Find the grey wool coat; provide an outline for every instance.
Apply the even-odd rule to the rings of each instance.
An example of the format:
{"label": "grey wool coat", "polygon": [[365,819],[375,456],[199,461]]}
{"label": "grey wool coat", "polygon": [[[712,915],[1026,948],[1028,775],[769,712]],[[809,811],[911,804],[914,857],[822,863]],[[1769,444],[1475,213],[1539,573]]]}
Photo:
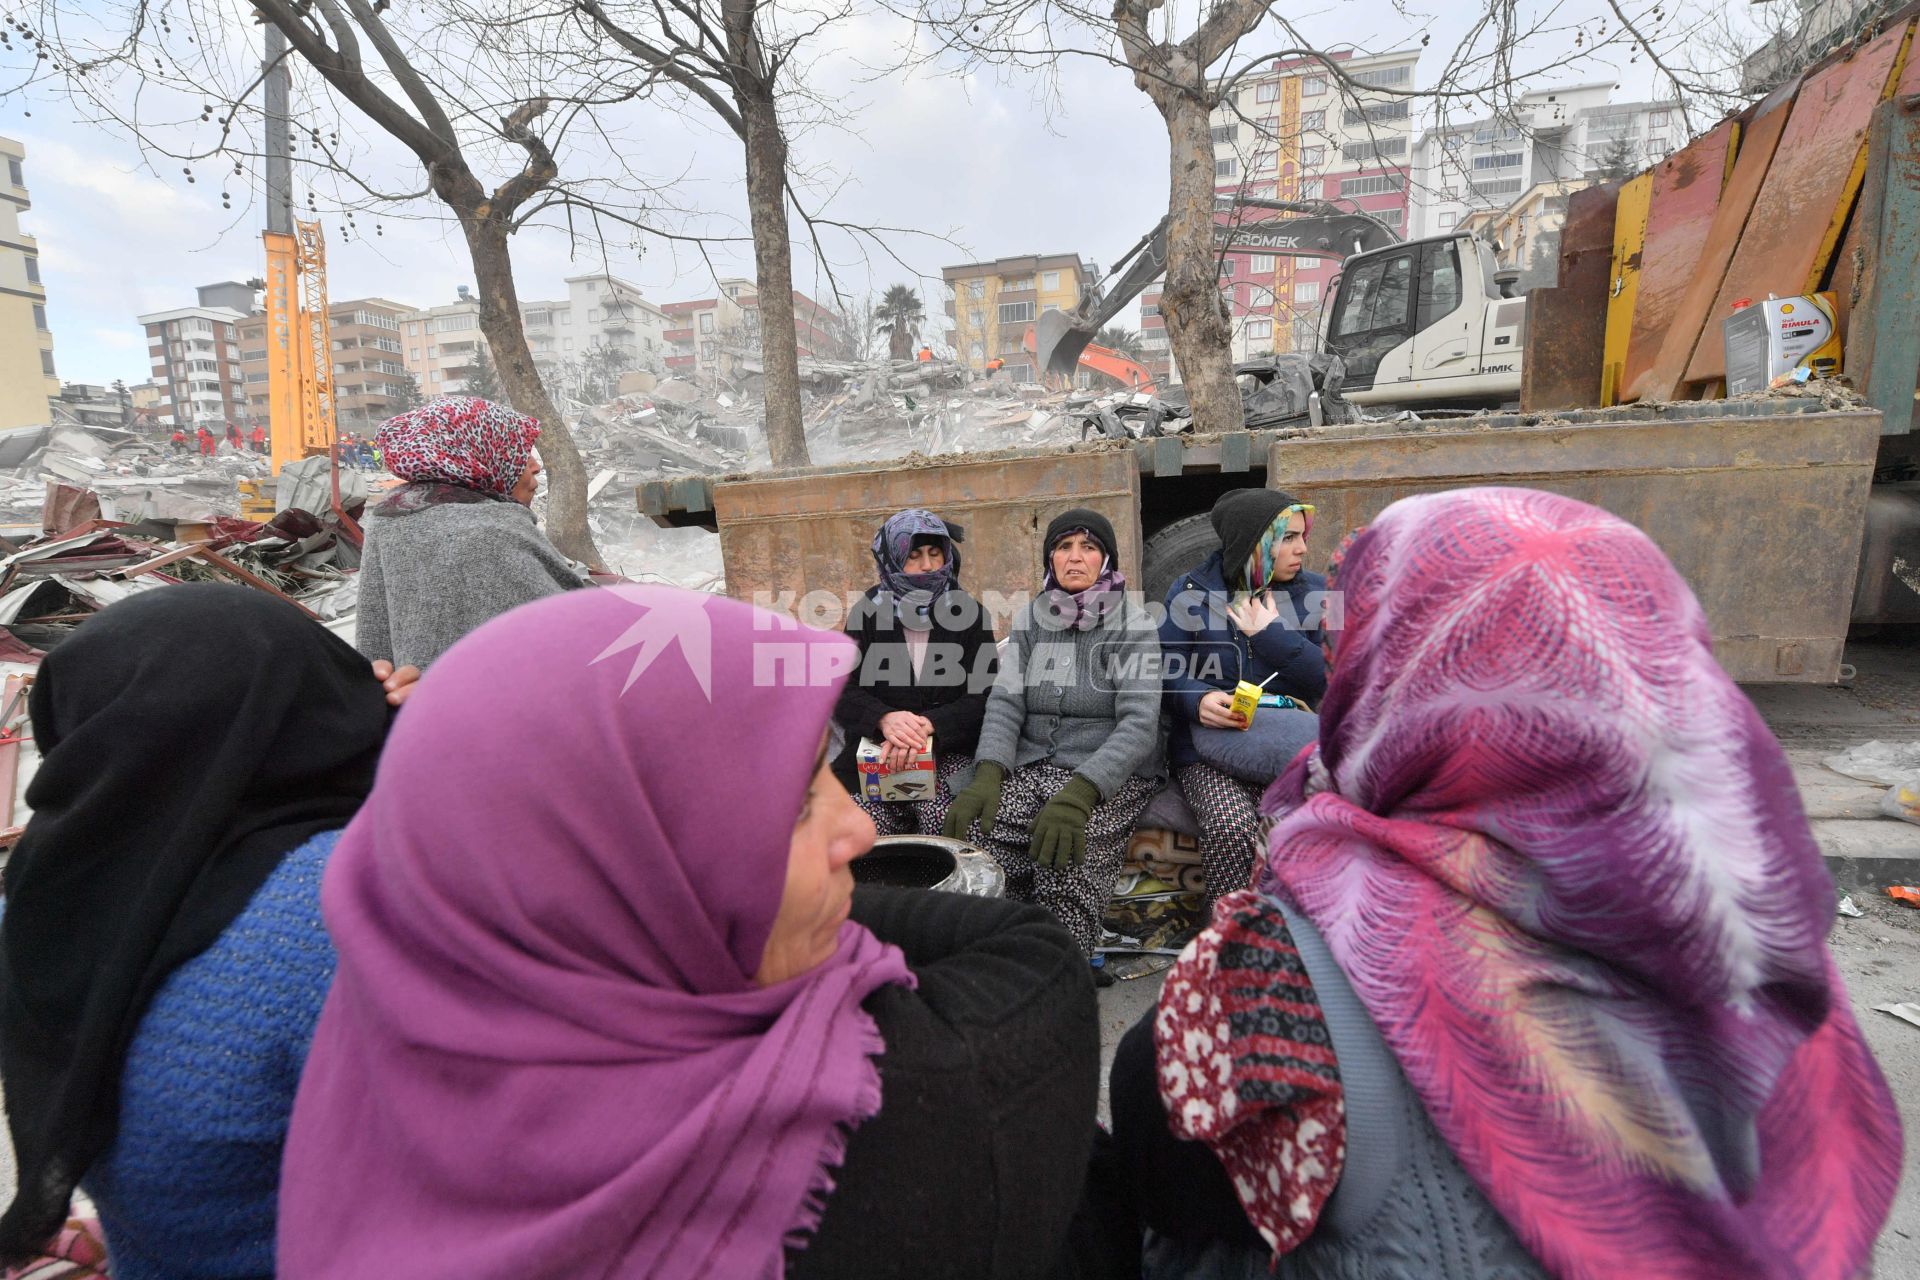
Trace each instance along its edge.
{"label": "grey wool coat", "polygon": [[[1103,801],[1117,792],[1134,775],[1157,779],[1163,772],[1164,753],[1160,717],[1159,642],[1154,622],[1132,598],[1088,631],[1049,628],[1030,603],[1014,618],[997,679],[989,697],[974,759],[997,762],[1010,771],[1042,760],[1078,773],[1096,786]],[[971,775],[953,784],[965,786]]]}
{"label": "grey wool coat", "polygon": [[370,508],[362,526],[366,534],[359,580],[356,646],[366,657],[425,668],[458,639],[489,620],[527,602],[585,585],[576,568],[544,538],[530,509],[508,500],[433,505],[403,514],[383,514]]}

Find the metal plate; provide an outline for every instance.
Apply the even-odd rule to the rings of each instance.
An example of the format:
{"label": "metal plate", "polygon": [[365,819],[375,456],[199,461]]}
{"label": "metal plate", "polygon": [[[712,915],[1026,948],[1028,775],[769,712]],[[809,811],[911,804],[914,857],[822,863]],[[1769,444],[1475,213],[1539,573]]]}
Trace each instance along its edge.
{"label": "metal plate", "polygon": [[1617,404],[1621,398],[1625,361],[1641,287],[1642,262],[1655,174],[1648,170],[1623,184],[1618,198],[1610,263],[1610,294],[1605,323],[1605,348],[1600,403],[1603,407]]}
{"label": "metal plate", "polygon": [[1527,349],[1522,371],[1521,408],[1527,413],[1596,406],[1599,402],[1616,202],[1620,187],[1611,183],[1572,193],[1561,238],[1558,286],[1528,294]]}
{"label": "metal plate", "polygon": [[1741,130],[1737,158],[1714,215],[1702,249],[1650,369],[1637,383],[1638,399],[1664,402],[1675,397],[1722,284],[1793,108],[1796,82],[1780,87],[1759,104]]}
{"label": "metal plate", "polygon": [[1694,384],[1720,380],[1726,375],[1722,323],[1737,299],[1800,295],[1823,276],[1864,173],[1866,138],[1873,110],[1884,94],[1911,24],[1903,23],[1860,50],[1852,59],[1826,67],[1803,84],[1714,304],[1709,310],[1684,380]]}
{"label": "metal plate", "polygon": [[1704,249],[1729,171],[1732,147],[1739,125],[1729,119],[1655,167],[1644,245],[1640,254],[1638,288],[1620,382],[1622,400],[1637,400]]}

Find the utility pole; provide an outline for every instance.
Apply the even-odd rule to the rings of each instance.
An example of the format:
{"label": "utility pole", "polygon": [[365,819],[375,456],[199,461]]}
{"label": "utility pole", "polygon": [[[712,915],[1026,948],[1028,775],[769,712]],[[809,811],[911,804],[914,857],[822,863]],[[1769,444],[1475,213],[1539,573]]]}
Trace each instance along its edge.
{"label": "utility pole", "polygon": [[276,25],[268,23],[265,30],[264,87],[265,98],[266,160],[265,172],[267,212],[266,231],[291,236],[294,232],[292,208],[290,120],[289,104],[291,75],[285,35]]}

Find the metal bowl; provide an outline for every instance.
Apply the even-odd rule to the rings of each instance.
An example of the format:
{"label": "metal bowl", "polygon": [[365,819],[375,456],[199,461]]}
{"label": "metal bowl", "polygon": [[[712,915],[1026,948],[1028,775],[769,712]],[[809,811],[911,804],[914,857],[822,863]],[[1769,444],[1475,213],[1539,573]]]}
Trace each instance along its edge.
{"label": "metal bowl", "polygon": [[964,841],[929,835],[887,836],[877,840],[872,850],[851,865],[856,883],[897,887],[921,888],[995,898],[1004,896],[1005,878],[1003,870],[990,854]]}

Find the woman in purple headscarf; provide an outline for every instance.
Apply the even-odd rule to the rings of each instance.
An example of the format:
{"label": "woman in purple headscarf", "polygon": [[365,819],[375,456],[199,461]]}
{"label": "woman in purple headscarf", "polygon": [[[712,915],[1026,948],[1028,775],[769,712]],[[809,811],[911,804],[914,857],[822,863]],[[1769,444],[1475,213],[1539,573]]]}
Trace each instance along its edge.
{"label": "woman in purple headscarf", "polygon": [[1522,489],[1472,489],[1401,500],[1352,540],[1334,570],[1346,606],[1318,738],[1264,797],[1277,822],[1258,887],[1230,895],[1171,973],[1155,1015],[1124,1038],[1112,1076],[1115,1122],[1154,1227],[1148,1276],[1350,1275],[1391,1273],[1409,1258],[1429,1277],[1850,1279],[1865,1272],[1899,1178],[1900,1122],[1825,944],[1835,898],[1782,751],[1750,703],[1714,661],[1703,611],[1663,553],[1633,525],[1570,498]]}
{"label": "woman in purple headscarf", "polygon": [[622,587],[537,601],[481,627],[438,661],[400,719],[364,810],[343,836],[322,895],[340,960],[298,1094],[284,1169],[278,1275],[288,1280],[382,1276],[528,1277],[1008,1276],[1042,1274],[1059,1254],[1086,1179],[1097,1085],[1098,1035],[1090,984],[1071,940],[1037,909],[944,893],[853,890],[849,865],[873,843],[873,827],[825,767],[828,721],[855,648],[845,637],[780,624],[739,602],[661,588]]}
{"label": "woman in purple headscarf", "polygon": [[[860,646],[860,665],[842,690],[835,715],[847,738],[834,770],[883,835],[939,832],[952,799],[951,780],[970,766],[997,663],[992,627],[982,607],[960,584],[962,527],[918,507],[891,515],[873,540],[871,549],[880,580],[850,610],[845,632]],[[881,750],[880,763],[888,773],[903,768],[914,755],[932,746],[936,769],[934,784],[924,798],[906,802],[873,797],[856,761],[863,739]]]}

